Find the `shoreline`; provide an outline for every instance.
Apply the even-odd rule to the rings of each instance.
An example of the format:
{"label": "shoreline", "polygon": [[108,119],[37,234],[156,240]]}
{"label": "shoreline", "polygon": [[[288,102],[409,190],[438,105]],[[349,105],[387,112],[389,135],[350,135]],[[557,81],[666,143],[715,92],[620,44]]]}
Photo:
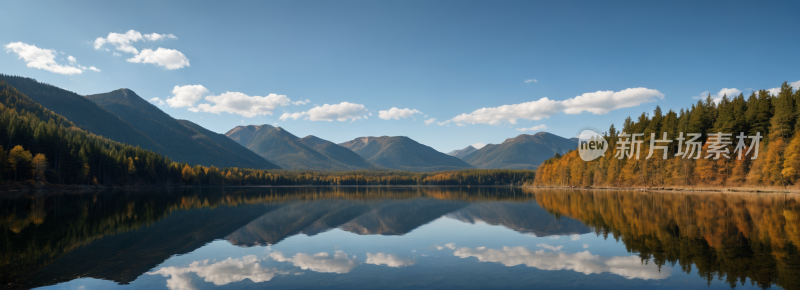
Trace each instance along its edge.
{"label": "shoreline", "polygon": [[678,186],[668,187],[599,187],[557,186],[522,186],[526,188],[547,189],[567,189],[590,190],[614,190],[654,192],[687,192],[710,193],[781,193],[800,194],[800,189],[796,188],[757,187],[682,187]]}
{"label": "shoreline", "polygon": [[184,185],[174,186],[159,186],[155,185],[141,186],[127,186],[123,187],[115,186],[80,185],[43,184],[33,187],[17,184],[13,186],[0,185],[0,195],[25,192],[73,192],[104,190],[127,190],[160,189],[209,188],[299,188],[322,187],[357,188],[409,188],[460,187],[515,187],[533,189],[556,189],[589,190],[630,191],[655,192],[686,192],[709,193],[779,193],[800,194],[800,188],[756,187],[684,187],[680,186],[664,187],[604,187],[554,186],[520,185],[423,185],[416,184],[410,185],[287,185],[234,185],[212,186],[188,186]]}

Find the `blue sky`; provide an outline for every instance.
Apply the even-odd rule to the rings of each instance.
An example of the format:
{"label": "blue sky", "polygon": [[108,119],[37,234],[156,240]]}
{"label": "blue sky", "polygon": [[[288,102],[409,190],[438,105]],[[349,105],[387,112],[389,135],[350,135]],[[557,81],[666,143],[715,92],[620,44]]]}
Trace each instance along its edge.
{"label": "blue sky", "polygon": [[[183,97],[158,106],[175,118],[190,120],[220,134],[240,124],[276,124],[299,136],[314,135],[338,143],[362,136],[403,135],[445,152],[475,143],[498,143],[523,133],[517,129],[531,128],[569,137],[588,125],[605,131],[611,123],[620,124],[626,116],[653,110],[657,104],[665,110],[689,107],[702,92],[740,91],[748,95],[751,89],[769,89],[800,80],[797,15],[800,7],[797,2],[636,2],[562,1],[555,3],[527,1],[303,1],[204,2],[150,1],[124,2],[6,1],[0,8],[1,42],[0,73],[31,77],[84,95],[129,88],[146,99],[158,98],[163,102],[176,96],[173,89]],[[139,40],[128,43],[136,52],[110,41],[131,30],[140,33]],[[50,62],[40,49],[57,51]],[[95,50],[98,37],[106,42]]]}

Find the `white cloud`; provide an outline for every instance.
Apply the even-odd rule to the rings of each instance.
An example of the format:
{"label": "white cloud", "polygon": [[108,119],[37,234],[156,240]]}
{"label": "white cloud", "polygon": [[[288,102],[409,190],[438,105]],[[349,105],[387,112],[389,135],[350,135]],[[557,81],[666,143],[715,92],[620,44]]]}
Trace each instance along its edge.
{"label": "white cloud", "polygon": [[518,119],[539,120],[546,118],[561,112],[568,114],[579,114],[585,111],[595,114],[601,115],[617,109],[631,107],[665,98],[663,94],[656,90],[644,88],[630,88],[618,92],[608,91],[600,91],[584,94],[562,101],[551,100],[545,97],[538,100],[524,103],[490,108],[482,108],[472,112],[459,115],[445,122],[440,123],[441,125],[453,122],[459,125],[472,124],[484,124],[497,125],[505,122],[516,124]]}
{"label": "white cloud", "polygon": [[114,52],[113,51],[112,55],[117,56],[122,56],[120,53]]}
{"label": "white cloud", "polygon": [[538,83],[538,80],[536,79],[527,79],[523,82],[530,84],[528,83]]}
{"label": "white cloud", "polygon": [[576,241],[581,239],[581,236],[576,234],[574,235],[569,236],[571,237],[571,241]]}
{"label": "white cloud", "polygon": [[310,103],[310,100],[306,99],[304,102],[303,100],[299,101],[292,102],[293,105],[304,105]]}
{"label": "white cloud", "polygon": [[[734,88],[723,88],[717,93],[711,95],[712,101],[717,104],[722,100],[723,96],[727,95],[728,99],[732,99],[734,97],[738,96],[742,91],[738,89]],[[710,95],[710,91],[705,91],[696,96],[691,97],[694,99],[704,100]]]}
{"label": "white cloud", "polygon": [[412,259],[407,259],[401,258],[394,254],[376,253],[377,254],[366,253],[367,257],[366,264],[381,265],[385,265],[391,267],[403,267],[413,265],[417,262]]}
{"label": "white cloud", "polygon": [[480,143],[473,143],[475,144],[471,144],[471,146],[477,149],[480,149],[486,146],[488,144]]}
{"label": "white cloud", "polygon": [[196,112],[200,111],[214,113],[218,114],[224,112],[235,114],[250,118],[259,115],[271,115],[275,109],[280,106],[286,106],[290,104],[290,99],[284,95],[270,94],[266,96],[249,96],[243,93],[237,92],[228,92],[215,96],[208,96],[204,99],[214,104],[200,104],[190,110]]}
{"label": "white cloud", "polygon": [[767,90],[771,95],[776,96],[779,94],[780,90],[780,88],[778,87],[774,88],[772,88]]}
{"label": "white cloud", "polygon": [[77,62],[76,58],[70,55],[71,56],[67,56],[69,57],[67,58],[70,63],[73,64],[77,63]]}
{"label": "white cloud", "polygon": [[150,63],[165,67],[168,70],[172,70],[190,66],[188,58],[181,52],[173,49],[167,49],[159,47],[155,51],[151,49],[144,49],[137,55],[126,60],[129,62],[136,63]]}
{"label": "white cloud", "polygon": [[164,34],[152,33],[150,34],[143,34],[144,38],[150,41],[155,41],[160,40],[165,38],[176,39],[178,38],[175,35],[171,34]]}
{"label": "white cloud", "polygon": [[87,69],[97,72],[101,72],[101,70],[93,66],[91,66]]}
{"label": "white cloud", "polygon": [[[115,33],[110,33],[106,38],[100,37],[95,40],[94,44],[94,48],[98,50],[103,49],[105,44],[112,44],[118,51],[134,54],[134,56],[126,60],[129,62],[136,63],[150,63],[162,66],[169,70],[179,69],[190,66],[189,60],[184,54],[179,51],[160,47],[155,50],[149,49],[144,49],[141,52],[131,44],[141,41],[155,41],[167,38],[178,39],[174,34],[162,34],[154,33],[142,35],[139,31],[131,30],[123,34]],[[121,56],[121,54],[114,52],[114,56]]]}
{"label": "white cloud", "polygon": [[297,112],[293,113],[286,113],[282,114],[280,118],[278,118],[282,121],[284,121],[291,118],[291,119],[296,120],[305,116],[304,112]]}
{"label": "white cloud", "polygon": [[289,274],[290,272],[275,270],[277,269],[261,268],[259,262],[262,261],[252,254],[238,259],[229,258],[220,262],[209,264],[209,260],[192,262],[188,267],[164,267],[156,271],[146,273],[150,275],[161,275],[167,278],[167,287],[172,290],[188,290],[197,288],[191,282],[191,278],[186,275],[190,273],[195,273],[198,277],[203,278],[205,282],[210,282],[217,286],[225,285],[230,283],[242,281],[248,279],[255,283],[270,281],[276,276]]}
{"label": "white cloud", "polygon": [[173,96],[166,99],[166,103],[171,107],[177,108],[182,107],[189,107],[193,106],[193,104],[201,99],[202,95],[209,93],[208,89],[201,85],[188,85],[184,86],[175,86],[173,90],[172,89]]}
{"label": "white cloud", "polygon": [[450,249],[455,249],[455,243],[448,243],[443,246]]}
{"label": "white cloud", "polygon": [[114,33],[109,33],[108,37],[104,38],[100,37],[95,40],[94,44],[94,48],[97,50],[101,49],[107,43],[113,45],[116,49],[120,51],[134,54],[138,54],[138,50],[130,44],[144,39],[141,33],[134,30],[130,30],[124,34]]}
{"label": "white cloud", "polygon": [[364,105],[345,102],[333,105],[325,104],[322,106],[317,106],[305,112],[285,113],[280,117],[281,122],[290,118],[294,120],[303,117],[308,120],[315,121],[327,121],[329,122],[334,120],[345,121],[349,119],[353,121],[359,119],[366,118],[367,110]]}
{"label": "white cloud", "polygon": [[[775,87],[777,88],[772,88],[767,90],[771,95],[776,96],[778,95],[780,91],[780,87]],[[800,80],[797,81],[789,83],[790,86],[793,87],[794,90],[800,90]]]}
{"label": "white cloud", "polygon": [[157,97],[155,97],[149,100],[152,103],[159,105],[164,105],[165,103],[164,101]]}
{"label": "white cloud", "polygon": [[[81,74],[82,70],[76,67],[65,65],[59,65],[55,60],[58,53],[56,50],[44,49],[31,45],[20,42],[13,42],[5,46],[7,53],[13,52],[19,56],[19,58],[26,62],[27,66],[32,68],[41,69],[55,73],[66,75]],[[71,60],[75,58],[70,56]]]}
{"label": "white cloud", "polygon": [[543,270],[570,270],[585,274],[597,274],[607,272],[622,276],[628,279],[636,279],[655,280],[664,279],[671,276],[671,268],[667,267],[658,268],[654,263],[644,264],[638,256],[624,256],[606,257],[594,255],[587,251],[570,254],[562,252],[547,252],[543,250],[533,252],[523,247],[503,247],[502,249],[472,248],[462,247],[453,252],[455,256],[463,258],[475,257],[481,262],[490,262],[499,263],[509,267],[523,265]]}
{"label": "white cloud", "polygon": [[710,93],[709,91],[705,91],[695,96],[691,97],[694,99],[702,100],[706,99],[706,98]]}
{"label": "white cloud", "polygon": [[411,109],[407,108],[403,109],[400,109],[396,107],[392,107],[391,109],[387,110],[383,110],[379,111],[379,118],[385,120],[395,119],[397,120],[410,117],[415,114],[421,114],[421,112],[415,109]]}
{"label": "white cloud", "polygon": [[548,127],[544,124],[540,125],[539,125],[528,128],[518,128],[514,130],[516,130],[522,132],[530,131],[531,132],[542,130],[546,129]]}
{"label": "white cloud", "polygon": [[296,254],[291,258],[287,258],[280,252],[276,252],[270,253],[270,257],[276,261],[281,262],[291,262],[294,266],[299,267],[304,270],[309,270],[322,273],[335,273],[340,274],[347,273],[360,264],[354,257],[350,257],[342,251],[336,251],[332,258],[327,252],[323,252],[312,255],[301,253]]}
{"label": "white cloud", "polygon": [[94,47],[97,51],[103,48],[105,44],[110,44],[120,51],[134,54],[138,54],[138,50],[131,44],[140,41],[155,41],[167,38],[174,39],[178,38],[172,34],[163,34],[153,33],[144,35],[137,31],[133,30],[130,30],[123,34],[110,32],[106,38],[99,37],[94,42]]}
{"label": "white cloud", "polygon": [[429,125],[433,123],[437,120],[436,118],[432,118],[424,121],[425,125]]}
{"label": "white cloud", "polygon": [[589,248],[589,244],[584,243],[583,246],[584,249]]}

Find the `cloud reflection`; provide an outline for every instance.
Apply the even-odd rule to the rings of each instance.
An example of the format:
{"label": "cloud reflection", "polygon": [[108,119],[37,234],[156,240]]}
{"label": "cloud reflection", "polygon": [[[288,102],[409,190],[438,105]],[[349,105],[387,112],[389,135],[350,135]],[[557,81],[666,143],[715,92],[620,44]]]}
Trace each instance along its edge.
{"label": "cloud reflection", "polygon": [[390,267],[403,267],[412,265],[416,263],[416,261],[411,259],[407,259],[401,258],[394,254],[388,254],[382,253],[371,254],[373,253],[367,253],[367,259],[366,264],[381,265],[386,265]]}
{"label": "cloud reflection", "polygon": [[519,247],[504,247],[500,249],[489,249],[484,247],[472,248],[463,247],[456,250],[453,255],[463,258],[475,257],[482,262],[491,262],[500,263],[506,266],[524,265],[543,270],[571,270],[585,274],[596,274],[608,272],[622,276],[628,279],[638,279],[653,280],[664,279],[670,276],[671,268],[664,267],[660,270],[654,263],[644,264],[638,256],[626,256],[604,257],[597,255],[593,255],[588,251],[571,254],[560,252],[531,251],[524,247]]}
{"label": "cloud reflection", "polygon": [[282,252],[276,252],[270,253],[270,257],[276,261],[281,262],[291,262],[294,266],[299,267],[304,270],[309,270],[322,273],[336,273],[338,274],[347,273],[360,264],[354,257],[349,257],[348,254],[341,251],[336,251],[332,258],[326,251],[311,255],[304,253],[297,253],[291,258],[287,258]]}
{"label": "cloud reflection", "polygon": [[193,273],[202,278],[207,282],[211,282],[218,286],[247,279],[257,283],[262,282],[269,281],[277,275],[284,275],[290,272],[280,271],[273,269],[261,268],[259,262],[262,261],[254,255],[250,255],[237,259],[229,258],[223,261],[209,264],[209,260],[192,262],[188,267],[165,267],[153,272],[149,272],[146,274],[154,275],[159,274],[167,278],[167,287],[172,290],[193,290],[197,288],[191,282],[191,278],[185,274]]}

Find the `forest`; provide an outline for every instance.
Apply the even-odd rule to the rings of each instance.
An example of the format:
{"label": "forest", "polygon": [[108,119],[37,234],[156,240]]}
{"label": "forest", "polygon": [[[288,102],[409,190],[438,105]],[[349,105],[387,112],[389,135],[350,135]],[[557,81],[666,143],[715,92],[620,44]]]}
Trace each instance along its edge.
{"label": "forest", "polygon": [[[652,114],[643,113],[634,120],[628,116],[619,132],[613,125],[603,134],[609,146],[604,155],[590,162],[582,161],[577,150],[548,159],[538,169],[534,184],[540,186],[615,187],[652,187],[675,186],[728,187],[795,187],[800,176],[800,118],[797,107],[800,102],[800,91],[795,92],[785,81],[776,95],[766,90],[754,91],[747,99],[742,94],[730,97],[726,95],[717,102],[709,96],[686,109],[675,112],[671,110],[665,113],[658,106]],[[677,140],[681,134],[698,133],[702,134],[701,156],[688,157],[680,154],[688,149],[676,141],[666,144],[666,150],[655,150],[655,158],[646,158],[651,146],[651,132],[660,141],[665,132],[670,140]],[[623,154],[630,151],[618,150],[620,140],[631,140],[620,137],[624,134],[642,133],[641,156],[637,158]],[[716,139],[704,138],[720,132],[732,134],[731,144],[716,146],[721,150],[727,150],[729,158],[709,158],[709,149],[714,149]],[[757,147],[751,138],[741,152],[750,153],[739,158],[736,146],[740,132],[747,136],[763,135]],[[667,151],[667,159],[662,158],[662,151]]]}
{"label": "forest", "polygon": [[527,170],[475,169],[426,173],[416,173],[401,171],[366,171],[327,172],[247,169],[243,168],[219,168],[176,162],[155,152],[115,141],[82,130],[70,121],[35,102],[0,79],[0,180],[9,184],[28,184],[32,186],[49,183],[54,184],[117,186],[229,186],[274,185],[505,185],[531,183],[535,172]]}

